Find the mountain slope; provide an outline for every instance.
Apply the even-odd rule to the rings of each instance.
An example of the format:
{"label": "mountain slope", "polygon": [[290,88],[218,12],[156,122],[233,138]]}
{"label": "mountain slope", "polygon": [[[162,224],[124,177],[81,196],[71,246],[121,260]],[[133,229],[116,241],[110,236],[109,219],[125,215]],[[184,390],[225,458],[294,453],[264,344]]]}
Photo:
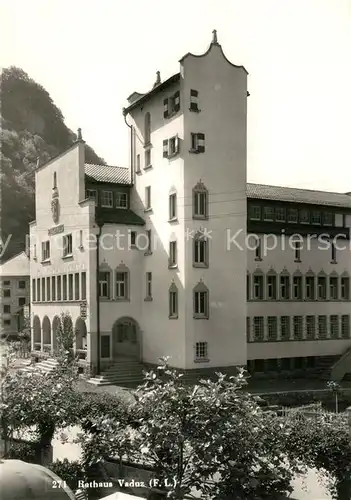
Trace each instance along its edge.
{"label": "mountain slope", "polygon": [[[4,243],[10,234],[10,242],[1,260],[5,260],[25,249],[25,237],[28,232],[28,223],[35,219],[34,192],[34,172],[38,159],[43,163],[71,146],[76,139],[76,135],[65,125],[63,115],[54,103],[46,90],[27,75],[21,68],[10,67],[3,70],[0,79],[0,101],[1,105],[0,126],[1,139],[0,162],[0,218],[1,238]],[[104,160],[98,156],[90,146],[86,145],[86,163],[105,164]]]}

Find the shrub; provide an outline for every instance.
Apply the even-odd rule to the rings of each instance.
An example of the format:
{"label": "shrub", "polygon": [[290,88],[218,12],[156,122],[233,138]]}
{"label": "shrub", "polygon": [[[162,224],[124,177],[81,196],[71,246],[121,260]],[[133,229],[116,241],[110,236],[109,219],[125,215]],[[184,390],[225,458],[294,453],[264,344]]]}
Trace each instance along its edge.
{"label": "shrub", "polygon": [[37,447],[36,443],[20,442],[12,442],[6,455],[6,459],[11,459],[20,460],[31,463],[35,463],[38,462],[37,455]]}
{"label": "shrub", "polygon": [[57,460],[50,464],[48,468],[63,480],[73,491],[77,490],[79,480],[85,480],[85,471],[81,463],[77,461],[69,461],[66,457],[63,461]]}

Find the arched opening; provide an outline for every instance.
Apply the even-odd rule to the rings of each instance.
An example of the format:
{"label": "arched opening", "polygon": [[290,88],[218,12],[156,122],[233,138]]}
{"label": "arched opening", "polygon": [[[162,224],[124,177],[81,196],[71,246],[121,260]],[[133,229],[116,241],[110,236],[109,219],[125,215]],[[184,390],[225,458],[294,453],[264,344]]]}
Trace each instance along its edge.
{"label": "arched opening", "polygon": [[85,321],[79,317],[78,317],[75,324],[75,330],[76,346],[76,350],[80,350],[85,348],[86,344],[86,340],[87,332]]}
{"label": "arched opening", "polygon": [[123,317],[116,320],[112,328],[113,358],[124,357],[128,357],[136,359],[140,359],[140,329],[138,323],[133,318]]}
{"label": "arched opening", "polygon": [[58,334],[61,327],[61,322],[59,317],[58,316],[54,316],[52,323],[53,337],[53,349],[55,353],[57,350],[58,345],[57,340]]}
{"label": "arched opening", "polygon": [[42,324],[43,334],[43,342],[44,350],[52,349],[51,348],[51,324],[49,318],[46,316],[44,316]]}
{"label": "arched opening", "polygon": [[35,350],[40,350],[41,348],[41,324],[40,320],[38,316],[34,316],[33,321],[33,346]]}

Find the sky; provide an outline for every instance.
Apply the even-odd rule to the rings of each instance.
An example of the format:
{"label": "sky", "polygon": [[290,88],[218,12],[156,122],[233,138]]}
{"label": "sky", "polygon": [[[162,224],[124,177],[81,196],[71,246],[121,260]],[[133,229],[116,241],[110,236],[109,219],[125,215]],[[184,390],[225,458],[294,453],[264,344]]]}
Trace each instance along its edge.
{"label": "sky", "polygon": [[225,54],[234,64],[244,65],[249,73],[248,88],[250,95],[248,102],[248,181],[260,183],[342,192],[351,191],[351,0],[180,0],[176,1],[156,0],[0,0],[0,66],[5,67],[12,65],[20,67],[45,88],[64,115],[67,126],[75,131],[80,127],[85,141],[111,165],[128,166],[128,132],[121,111],[127,103],[126,99],[133,91],[146,92],[152,87],[158,69],[163,81],[179,70],[179,59],[186,53],[202,54],[208,49],[215,28]]}

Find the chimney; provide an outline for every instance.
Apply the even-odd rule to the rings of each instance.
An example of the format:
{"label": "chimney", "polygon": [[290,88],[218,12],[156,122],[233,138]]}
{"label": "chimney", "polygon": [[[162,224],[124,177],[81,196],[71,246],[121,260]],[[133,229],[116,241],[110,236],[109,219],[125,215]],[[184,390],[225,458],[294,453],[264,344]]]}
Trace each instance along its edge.
{"label": "chimney", "polygon": [[157,87],[161,82],[160,71],[157,71],[156,74],[156,80],[153,86],[153,88]]}

